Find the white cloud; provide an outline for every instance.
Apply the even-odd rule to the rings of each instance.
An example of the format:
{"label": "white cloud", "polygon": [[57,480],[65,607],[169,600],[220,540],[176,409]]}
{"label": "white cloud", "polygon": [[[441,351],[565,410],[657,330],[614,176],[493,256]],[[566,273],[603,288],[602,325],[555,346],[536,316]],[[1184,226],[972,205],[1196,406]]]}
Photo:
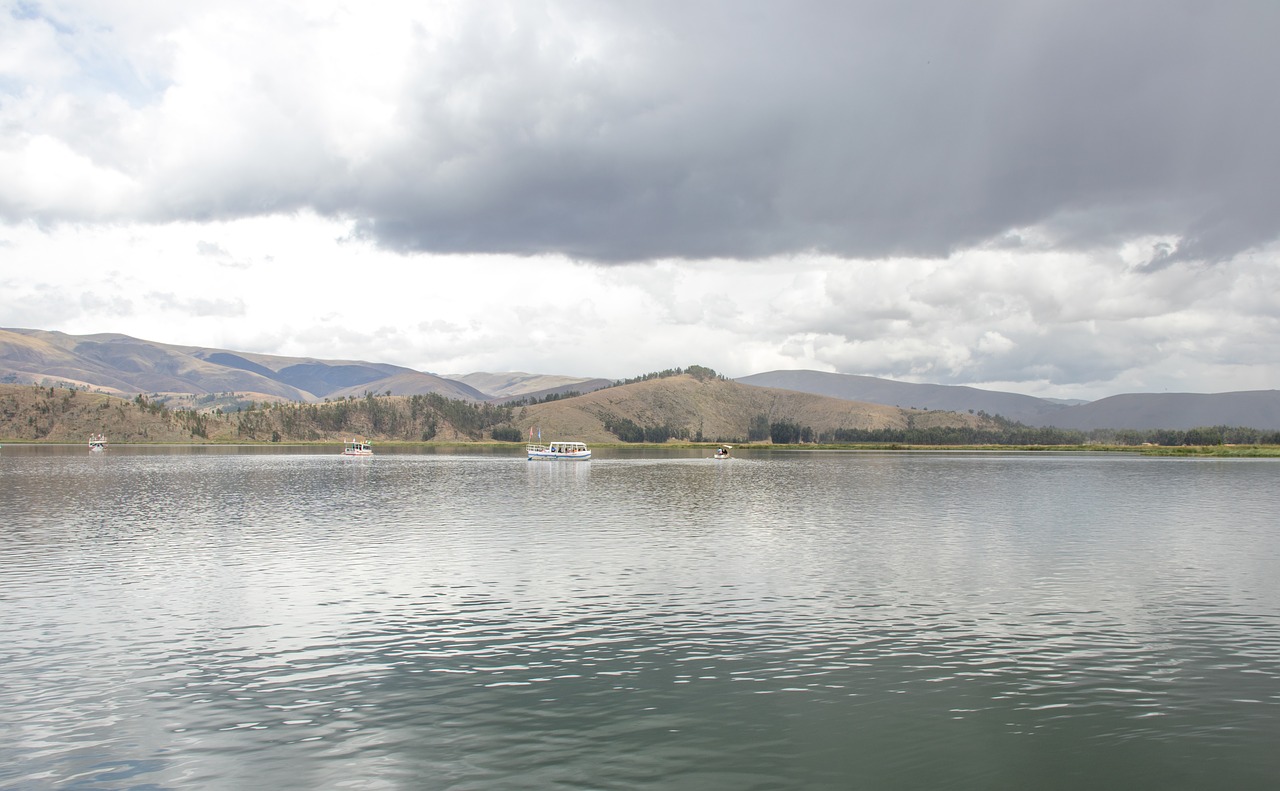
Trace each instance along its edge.
{"label": "white cloud", "polygon": [[[1084,397],[1141,389],[1217,390],[1274,387],[1280,374],[1276,202],[1280,105],[1259,78],[1274,71],[1270,8],[1214,7],[1190,26],[1158,5],[1081,2],[938,7],[924,21],[891,4],[760,6],[750,15],[729,4],[287,2],[234,0],[213,5],[61,0],[0,9],[0,325],[132,334],[161,341],[274,353],[379,360],[427,370],[523,370],[618,377],[697,362],[736,375],[793,366]],[[1088,41],[1091,59],[1061,58]]]}
{"label": "white cloud", "polygon": [[0,18],[0,80],[15,80],[27,83],[45,83],[60,80],[74,73],[76,69],[73,59],[59,47],[55,28],[46,20],[38,18],[24,18],[4,13]]}
{"label": "white cloud", "polygon": [[136,186],[124,175],[110,168],[102,166],[58,140],[45,135],[38,135],[26,139],[6,141],[13,147],[0,148],[0,172],[6,175],[6,186],[0,194],[0,211],[15,215],[44,215],[55,209],[60,213],[77,218],[111,217],[116,207],[130,202]]}
{"label": "white cloud", "polygon": [[[302,210],[353,218],[361,232],[391,248],[440,252],[548,253],[604,260],[756,258],[820,250],[855,259],[900,254],[944,256],[994,238],[1028,237],[1070,251],[1126,243],[1132,238],[1177,240],[1147,248],[1149,267],[1183,257],[1223,260],[1280,234],[1273,212],[1279,107],[1254,82],[1276,65],[1261,7],[1221,6],[1199,18],[1161,13],[1161,4],[1049,3],[1033,11],[998,3],[963,9],[940,3],[926,16],[890,5],[801,3],[743,13],[729,4],[467,3],[231,2],[157,5],[65,1],[10,9],[0,35],[23,55],[0,61],[11,83],[0,87],[1,150],[25,152],[29,140],[51,139],[94,167],[94,190],[41,194],[28,179],[0,191],[0,207],[10,218],[200,220]],[[1177,39],[1182,58],[1170,58],[1164,42]],[[1071,57],[1083,40],[1091,58]]]}
{"label": "white cloud", "polygon": [[[548,256],[536,262],[509,256],[402,256],[349,237],[350,222],[299,214],[216,222],[40,228],[30,223],[0,227],[5,267],[0,279],[7,295],[0,323],[81,333],[113,331],[167,342],[292,355],[383,361],[431,371],[528,370],[616,378],[699,362],[731,375],[798,367],[886,376],[913,381],[978,384],[1044,395],[1094,397],[1124,390],[1225,390],[1270,387],[1280,312],[1267,297],[1280,287],[1276,250],[1258,251],[1250,261],[1208,267],[1184,263],[1137,275],[1117,253],[1019,255],[978,249],[949,260],[850,261],[814,255],[753,262],[659,262],[645,266],[600,268]],[[218,264],[227,257],[252,263],[252,271],[228,270]]]}

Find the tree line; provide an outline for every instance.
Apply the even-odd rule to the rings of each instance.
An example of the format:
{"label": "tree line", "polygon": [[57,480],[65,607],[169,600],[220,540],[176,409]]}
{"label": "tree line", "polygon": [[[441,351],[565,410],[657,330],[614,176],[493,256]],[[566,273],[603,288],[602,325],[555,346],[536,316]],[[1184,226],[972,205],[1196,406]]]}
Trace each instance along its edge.
{"label": "tree line", "polygon": [[[298,403],[244,402],[236,412],[169,409],[160,395],[137,395],[131,402],[110,397],[99,401],[90,412],[77,408],[76,390],[34,386],[30,392],[37,396],[29,410],[20,411],[15,398],[0,398],[0,422],[13,436],[42,439],[80,413],[97,427],[104,423],[105,410],[124,412],[132,407],[153,421],[151,429],[137,423],[138,438],[156,437],[156,431],[175,429],[192,438],[220,440],[279,441],[319,441],[338,434],[361,435],[406,441],[430,441],[449,427],[449,438],[519,442],[525,438],[516,424],[518,404],[473,403],[433,393],[403,397],[368,394],[315,404]],[[980,413],[989,422],[985,427],[909,426],[904,428],[816,430],[795,420],[770,420],[764,413],[753,416],[744,428],[746,441],[780,444],[857,444],[1054,446],[1105,445],[1130,446],[1165,446],[1280,445],[1280,431],[1224,425],[1186,429],[1101,429],[1087,431],[1031,426]],[[743,442],[743,435],[704,437],[701,428],[666,424],[642,425],[629,418],[604,414],[603,427],[622,443],[662,443],[672,440],[699,442]],[[696,373],[716,376],[709,368]]]}
{"label": "tree line", "polygon": [[652,380],[672,377],[682,375],[687,373],[700,381],[706,381],[714,379],[726,380],[727,378],[708,367],[699,365],[692,365],[686,368],[677,367],[649,373],[632,378],[616,380],[609,386],[613,387],[627,385]]}
{"label": "tree line", "polygon": [[[1086,431],[1048,427],[1036,427],[1014,424],[996,429],[983,429],[971,427],[938,427],[891,429],[839,429],[829,432],[814,432],[812,441],[842,444],[879,444],[944,445],[1073,446],[1090,444],[1128,446],[1154,445],[1159,446],[1212,446],[1227,445],[1280,444],[1280,432],[1241,427],[1221,426],[1186,429],[1153,429],[1147,430],[1125,429],[1099,429]],[[795,436],[784,429],[783,436]],[[810,440],[790,440],[802,442]]]}
{"label": "tree line", "polygon": [[[773,444],[887,444],[953,446],[982,445],[1007,446],[1064,446],[1097,445],[1148,446],[1280,445],[1280,431],[1233,426],[1218,426],[1187,429],[1099,429],[1086,431],[1051,427],[1033,427],[998,417],[985,415],[997,424],[994,428],[943,426],[867,429],[846,428],[820,431],[792,420],[770,421],[767,415],[757,414],[749,421],[745,434],[747,442],[769,442]],[[664,425],[642,426],[627,418],[607,415],[603,421],[606,429],[624,443],[664,442],[671,438],[704,442],[700,429],[694,437],[689,429]],[[741,436],[714,438],[719,442],[743,442]]]}
{"label": "tree line", "polygon": [[[508,404],[474,403],[431,393],[400,397],[381,397],[370,393],[361,398],[352,397],[316,404],[307,404],[294,402],[254,405],[236,414],[236,430],[239,435],[251,439],[272,439],[319,440],[327,434],[344,433],[378,436],[411,441],[431,441],[446,423],[466,439],[481,440],[486,433],[510,423],[515,408]],[[513,434],[511,441],[519,440],[519,431],[508,425],[506,434]]]}

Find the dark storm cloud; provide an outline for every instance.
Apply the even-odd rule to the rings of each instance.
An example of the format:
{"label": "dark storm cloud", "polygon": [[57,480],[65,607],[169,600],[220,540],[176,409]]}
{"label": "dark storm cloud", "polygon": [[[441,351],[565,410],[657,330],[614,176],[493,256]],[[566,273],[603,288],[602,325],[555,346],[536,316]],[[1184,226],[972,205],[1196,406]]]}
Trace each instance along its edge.
{"label": "dark storm cloud", "polygon": [[[0,214],[14,220],[207,220],[308,210],[355,221],[356,231],[393,250],[557,254],[605,262],[668,258],[756,258],[810,250],[844,257],[937,256],[998,238],[1015,245],[1019,229],[1035,227],[1037,243],[1078,250],[1154,234],[1171,240],[1146,263],[1152,271],[1180,259],[1222,259],[1280,236],[1280,104],[1273,86],[1280,71],[1280,4],[1170,0],[1023,0],[955,2],[593,2],[460,3],[452,12],[412,20],[383,17],[381,6],[349,11],[368,26],[288,5],[252,12],[151,11],[67,27],[14,16],[6,24],[33,54],[0,66],[18,81],[0,92],[0,164],[12,178],[0,190]],[[126,81],[85,52],[106,52],[147,79]],[[385,44],[389,58],[350,57]]]}
{"label": "dark storm cloud", "polygon": [[1043,225],[1063,247],[1084,247],[1140,234],[1176,234],[1182,243],[1165,258],[1220,258],[1277,237],[1280,112],[1273,86],[1280,64],[1271,36],[1280,26],[1280,6],[1267,3],[1095,2],[799,3],[644,4],[602,15],[593,4],[570,10],[603,32],[607,49],[582,60],[572,57],[576,42],[544,31],[540,15],[526,14],[498,35],[478,18],[445,48],[422,53],[419,67],[434,74],[402,107],[407,142],[356,175],[360,188],[332,193],[328,208],[361,217],[360,229],[390,247],[435,251],[556,252],[608,262],[662,257],[753,257],[810,249],[846,256],[939,255],[1022,226]]}

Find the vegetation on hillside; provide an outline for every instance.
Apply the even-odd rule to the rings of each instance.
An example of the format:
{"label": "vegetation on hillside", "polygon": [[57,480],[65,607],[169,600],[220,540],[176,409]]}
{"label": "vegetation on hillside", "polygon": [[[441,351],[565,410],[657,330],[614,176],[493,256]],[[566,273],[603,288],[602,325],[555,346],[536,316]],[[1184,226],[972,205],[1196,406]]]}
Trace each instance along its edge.
{"label": "vegetation on hillside", "polygon": [[[591,418],[614,440],[627,443],[659,443],[671,440],[698,442],[904,446],[989,446],[1049,447],[1118,446],[1232,446],[1280,444],[1280,432],[1240,427],[1218,426],[1185,430],[1169,429],[1138,430],[1114,429],[1086,431],[1029,426],[980,411],[963,414],[939,411],[878,407],[882,412],[865,416],[868,426],[837,425],[851,418],[837,410],[856,408],[853,403],[785,392],[773,398],[737,399],[742,392],[761,393],[759,388],[743,391],[709,368],[695,366],[647,374],[626,382],[649,390],[629,389],[627,398],[614,398],[608,390],[596,391],[579,400],[542,409],[533,418],[555,423],[561,431],[586,436]],[[675,385],[682,373],[692,376],[698,385]],[[675,380],[670,388],[654,389],[653,380]],[[571,409],[579,415],[577,421],[568,416]]]}
{"label": "vegetation on hillside", "polygon": [[686,441],[703,442],[702,436],[693,436],[687,428],[675,427],[664,424],[641,426],[628,418],[608,414],[603,421],[604,427],[620,441],[630,443],[664,443],[673,438]]}
{"label": "vegetation on hillside", "polygon": [[1221,426],[1181,430],[1158,429],[1146,430],[1121,430],[1101,429],[1085,431],[1047,427],[1031,427],[1018,423],[1007,423],[997,431],[963,427],[941,427],[865,430],[838,430],[815,441],[849,444],[884,443],[919,445],[944,445],[1073,446],[1096,445],[1131,446],[1203,446],[1280,444],[1280,432],[1268,432],[1250,428]]}
{"label": "vegetation on hillside", "polygon": [[504,401],[505,405],[514,407],[545,403],[576,397],[583,394],[579,391],[567,391],[560,393],[550,393],[541,397],[529,396],[525,396],[515,399]]}
{"label": "vegetation on hillside", "polygon": [[513,408],[505,405],[478,404],[431,394],[404,397],[365,395],[316,404],[265,402],[239,402],[235,411],[170,408],[159,398],[139,395],[131,401],[103,394],[60,388],[20,385],[0,387],[0,439],[77,443],[90,433],[105,433],[113,442],[144,442],[237,441],[294,442],[333,441],[356,435],[380,441],[474,441],[492,439],[494,430],[506,427],[499,436],[519,440],[519,431],[510,425]]}
{"label": "vegetation on hillside", "polygon": [[171,442],[190,441],[193,437],[192,426],[182,425],[166,410],[140,397],[131,402],[122,398],[74,389],[23,385],[0,385],[0,439],[57,442],[81,442],[90,434],[102,433],[138,442]]}
{"label": "vegetation on hillside", "polygon": [[611,386],[620,386],[687,374],[700,381],[706,381],[712,379],[728,380],[725,376],[717,374],[713,369],[699,365],[691,365],[687,369],[677,368],[667,369],[657,372],[653,372],[632,378],[614,381]]}
{"label": "vegetation on hillside", "polygon": [[[902,446],[1143,446],[1173,448],[1188,446],[1228,448],[1280,444],[1280,432],[1225,426],[1178,430],[1071,430],[1030,427],[982,413],[971,415],[835,403],[841,409],[874,408],[865,427],[830,427],[833,417],[812,410],[830,407],[832,400],[744,386],[725,380],[709,368],[694,366],[642,377],[634,393],[549,396],[535,405],[476,403],[430,394],[405,397],[369,394],[315,404],[217,399],[221,403],[233,403],[235,411],[168,406],[162,397],[137,395],[132,401],[77,389],[23,385],[0,385],[0,441],[80,442],[91,433],[104,433],[114,442],[323,442],[359,436],[375,441],[523,441],[534,427],[589,441],[637,443],[696,442]],[[650,384],[652,380],[687,375],[680,387]]]}

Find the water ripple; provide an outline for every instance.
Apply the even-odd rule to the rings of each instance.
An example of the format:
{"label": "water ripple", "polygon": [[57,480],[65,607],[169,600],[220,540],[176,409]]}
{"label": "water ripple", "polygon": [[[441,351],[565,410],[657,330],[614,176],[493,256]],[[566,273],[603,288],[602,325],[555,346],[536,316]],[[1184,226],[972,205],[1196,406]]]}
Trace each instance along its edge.
{"label": "water ripple", "polygon": [[38,454],[4,459],[0,551],[6,585],[0,593],[0,787],[351,787],[558,788],[1072,787],[1227,782],[1235,788],[1263,787],[1280,769],[1270,744],[1280,722],[1280,538],[1260,528],[1274,467],[1185,465],[1037,457],[798,455],[714,465],[697,458],[601,458],[586,465],[536,465],[498,457],[382,455],[353,466],[318,455],[137,455],[103,459]]}

